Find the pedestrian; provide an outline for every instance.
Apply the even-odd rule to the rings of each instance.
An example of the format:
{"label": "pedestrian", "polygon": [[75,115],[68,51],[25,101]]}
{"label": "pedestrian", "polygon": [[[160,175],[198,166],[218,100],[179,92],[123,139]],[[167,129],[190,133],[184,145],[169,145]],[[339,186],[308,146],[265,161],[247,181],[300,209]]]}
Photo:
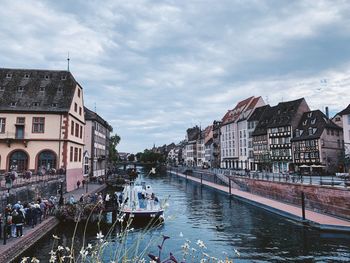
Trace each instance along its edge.
{"label": "pedestrian", "polygon": [[82,181],[82,188],[84,188],[86,182],[84,178]]}
{"label": "pedestrian", "polygon": [[22,213],[16,210],[13,216],[13,224],[15,225],[16,229],[16,237],[20,237],[23,236],[23,228],[24,218]]}
{"label": "pedestrian", "polygon": [[36,213],[36,217],[40,224],[42,221],[42,216],[43,214],[40,207],[40,204],[36,204],[34,205],[35,207]]}
{"label": "pedestrian", "polygon": [[69,202],[71,205],[75,204],[75,199],[73,195],[72,194],[69,200]]}
{"label": "pedestrian", "polygon": [[83,203],[84,201],[84,194],[82,194],[79,200],[80,203]]}
{"label": "pedestrian", "polygon": [[78,180],[77,183],[77,187],[79,190],[81,182]]}

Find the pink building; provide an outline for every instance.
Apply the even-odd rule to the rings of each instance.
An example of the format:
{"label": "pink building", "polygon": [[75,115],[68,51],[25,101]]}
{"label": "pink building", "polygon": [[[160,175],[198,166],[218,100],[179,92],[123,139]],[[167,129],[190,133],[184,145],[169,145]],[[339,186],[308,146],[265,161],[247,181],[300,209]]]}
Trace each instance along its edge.
{"label": "pink building", "polygon": [[83,105],[83,90],[70,72],[65,71],[15,69],[0,68],[0,173],[13,170],[19,173],[29,170],[35,172],[46,171],[52,168],[64,168],[66,172],[67,190],[71,192],[76,186],[77,181],[83,179],[82,160],[84,141],[84,131],[85,123]]}

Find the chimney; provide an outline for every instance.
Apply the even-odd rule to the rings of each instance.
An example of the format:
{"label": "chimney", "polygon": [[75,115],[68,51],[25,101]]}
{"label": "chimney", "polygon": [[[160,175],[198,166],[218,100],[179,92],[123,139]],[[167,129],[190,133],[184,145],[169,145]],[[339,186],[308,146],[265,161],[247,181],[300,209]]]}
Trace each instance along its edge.
{"label": "chimney", "polygon": [[327,117],[328,119],[329,117],[329,110],[327,105],[325,108],[325,113]]}

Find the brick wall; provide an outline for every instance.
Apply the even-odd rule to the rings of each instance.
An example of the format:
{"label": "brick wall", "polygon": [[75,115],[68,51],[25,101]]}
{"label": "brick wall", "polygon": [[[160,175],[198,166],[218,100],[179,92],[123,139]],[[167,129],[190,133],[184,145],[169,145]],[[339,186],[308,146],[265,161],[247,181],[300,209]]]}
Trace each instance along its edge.
{"label": "brick wall", "polygon": [[301,193],[304,192],[305,196],[305,202],[306,208],[316,211],[341,217],[350,220],[350,190],[342,188],[327,186],[319,186],[295,184],[280,182],[271,182],[246,178],[235,178],[233,181],[239,189],[280,201],[301,206]]}

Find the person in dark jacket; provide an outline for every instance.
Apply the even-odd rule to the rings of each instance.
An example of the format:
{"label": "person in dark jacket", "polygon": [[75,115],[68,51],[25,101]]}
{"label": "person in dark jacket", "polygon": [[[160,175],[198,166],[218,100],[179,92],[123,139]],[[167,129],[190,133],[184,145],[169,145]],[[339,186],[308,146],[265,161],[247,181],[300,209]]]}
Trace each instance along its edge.
{"label": "person in dark jacket", "polygon": [[13,223],[16,227],[16,237],[20,237],[23,236],[23,228],[24,218],[23,213],[17,210],[13,213]]}

